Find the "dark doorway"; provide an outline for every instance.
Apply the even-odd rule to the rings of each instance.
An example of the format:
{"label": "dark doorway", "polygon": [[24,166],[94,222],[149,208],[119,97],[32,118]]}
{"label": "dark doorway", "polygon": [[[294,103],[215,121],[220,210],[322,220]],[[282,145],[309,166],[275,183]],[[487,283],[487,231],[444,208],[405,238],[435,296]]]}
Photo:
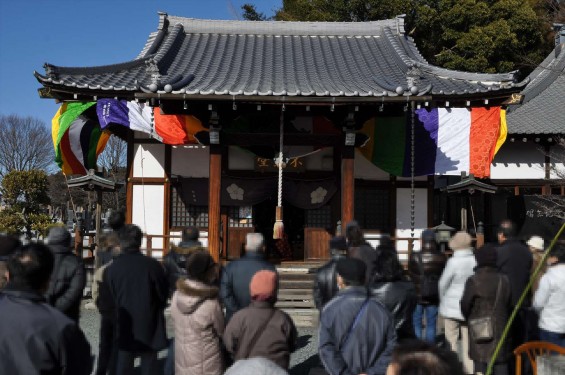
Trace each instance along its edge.
{"label": "dark doorway", "polygon": [[253,206],[253,211],[255,227],[255,231],[263,234],[265,238],[266,249],[268,258],[274,260],[282,259],[287,260],[303,260],[304,224],[304,210],[291,205],[287,202],[283,200],[283,216],[284,230],[290,251],[290,258],[285,254],[277,249],[277,244],[273,237],[273,229],[275,222],[276,199],[270,199]]}

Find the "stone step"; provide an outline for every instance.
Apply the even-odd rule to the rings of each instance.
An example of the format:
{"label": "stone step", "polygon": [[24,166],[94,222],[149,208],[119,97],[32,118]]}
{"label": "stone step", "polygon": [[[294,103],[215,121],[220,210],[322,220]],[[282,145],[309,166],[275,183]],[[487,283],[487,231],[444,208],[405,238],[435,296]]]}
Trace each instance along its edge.
{"label": "stone step", "polygon": [[307,280],[289,280],[281,279],[279,282],[279,290],[290,289],[312,289],[314,285],[314,281],[313,279]]}
{"label": "stone step", "polygon": [[307,308],[314,308],[315,306],[314,301],[312,300],[292,301],[284,301],[278,300],[275,306],[279,308],[283,308],[288,307],[296,308],[300,307]]}
{"label": "stone step", "polygon": [[305,273],[289,273],[279,272],[279,280],[314,280],[316,276],[315,274]]}
{"label": "stone step", "polygon": [[282,308],[281,310],[285,311],[293,320],[293,321],[297,327],[317,327],[318,323],[318,313],[317,309],[313,308],[304,309],[296,308]]}

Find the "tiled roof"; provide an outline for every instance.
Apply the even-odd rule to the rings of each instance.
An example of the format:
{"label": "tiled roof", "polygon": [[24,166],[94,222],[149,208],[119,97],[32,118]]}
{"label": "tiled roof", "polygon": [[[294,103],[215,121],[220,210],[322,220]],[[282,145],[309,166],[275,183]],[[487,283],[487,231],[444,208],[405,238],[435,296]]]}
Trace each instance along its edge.
{"label": "tiled roof", "polygon": [[507,118],[508,133],[513,134],[565,134],[565,43],[561,43],[530,75],[530,84],[523,90],[524,100],[520,106],[509,108]]}
{"label": "tiled roof", "polygon": [[122,64],[95,67],[73,68],[45,65],[46,75],[35,74],[40,83],[56,90],[85,94],[130,97],[137,92],[192,95],[259,96],[375,97],[394,96],[424,95],[477,97],[515,92],[528,81],[515,82],[515,72],[504,74],[482,74],[448,70],[428,64],[418,51],[412,39],[405,34],[403,18],[359,23],[331,22],[227,21],[191,19],[160,14],[159,30],[150,35],[145,47],[136,59]]}

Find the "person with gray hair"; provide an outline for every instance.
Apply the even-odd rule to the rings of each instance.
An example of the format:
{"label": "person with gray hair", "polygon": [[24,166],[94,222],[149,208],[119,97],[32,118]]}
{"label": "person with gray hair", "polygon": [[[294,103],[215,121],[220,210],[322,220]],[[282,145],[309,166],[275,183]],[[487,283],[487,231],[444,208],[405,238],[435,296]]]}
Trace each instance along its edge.
{"label": "person with gray hair", "polygon": [[248,233],[246,237],[245,254],[239,259],[232,261],[223,269],[220,284],[220,299],[226,310],[226,324],[234,313],[247,306],[251,303],[251,298],[249,288],[250,282],[254,274],[261,270],[268,270],[276,272],[274,265],[270,263],[265,259],[264,252],[264,236],[260,233]]}

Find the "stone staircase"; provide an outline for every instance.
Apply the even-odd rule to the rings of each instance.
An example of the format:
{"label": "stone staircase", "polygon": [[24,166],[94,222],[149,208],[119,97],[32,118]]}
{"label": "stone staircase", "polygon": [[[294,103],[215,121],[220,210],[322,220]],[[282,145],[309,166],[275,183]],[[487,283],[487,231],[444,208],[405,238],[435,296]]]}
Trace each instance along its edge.
{"label": "stone staircase", "polygon": [[279,287],[277,307],[288,313],[297,327],[316,327],[318,323],[318,311],[315,307],[313,296],[313,290],[315,274],[317,269],[322,263],[288,262],[284,262],[277,266],[277,270],[279,274]]}

